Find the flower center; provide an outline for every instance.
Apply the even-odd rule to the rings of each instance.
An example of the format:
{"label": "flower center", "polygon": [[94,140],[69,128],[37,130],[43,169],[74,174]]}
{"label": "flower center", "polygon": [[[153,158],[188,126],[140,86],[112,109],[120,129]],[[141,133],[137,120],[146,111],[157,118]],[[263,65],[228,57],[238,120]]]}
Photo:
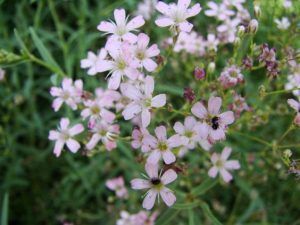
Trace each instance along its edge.
{"label": "flower center", "polygon": [[223,161],[219,159],[218,161],[217,159],[216,166],[216,167],[221,168],[225,167],[224,166],[224,162]]}
{"label": "flower center", "polygon": [[64,91],[62,98],[65,100],[69,99],[70,97],[70,93],[68,91]]}
{"label": "flower center", "polygon": [[144,51],[140,50],[136,52],[136,58],[140,60],[141,60],[145,59],[145,55]]}
{"label": "flower center", "polygon": [[124,70],[126,67],[126,62],[124,60],[120,60],[119,62],[118,60],[117,66],[119,70]]}
{"label": "flower center", "polygon": [[158,145],[158,149],[161,151],[166,151],[168,148],[167,144],[164,142],[159,142]]}
{"label": "flower center", "polygon": [[92,108],[91,106],[91,111],[93,115],[98,115],[100,112],[100,108],[97,106],[93,106]]}
{"label": "flower center", "polygon": [[62,139],[66,141],[70,138],[70,136],[67,130],[62,130],[60,134]]}
{"label": "flower center", "polygon": [[191,131],[186,131],[185,134],[186,137],[191,138],[193,136],[193,132]]}
{"label": "flower center", "polygon": [[215,118],[214,116],[211,120],[211,127],[215,130],[217,130],[219,127],[219,118],[215,116]]}

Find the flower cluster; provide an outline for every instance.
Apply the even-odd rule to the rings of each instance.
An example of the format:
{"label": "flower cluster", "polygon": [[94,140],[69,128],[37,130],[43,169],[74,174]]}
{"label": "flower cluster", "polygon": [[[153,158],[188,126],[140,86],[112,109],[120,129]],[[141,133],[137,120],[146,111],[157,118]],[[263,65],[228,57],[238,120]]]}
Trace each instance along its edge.
{"label": "flower cluster", "polygon": [[[148,210],[152,209],[157,198],[161,197],[167,206],[172,206],[176,200],[175,193],[166,186],[175,181],[178,175],[176,170],[164,168],[174,163],[190,151],[199,147],[206,151],[210,151],[215,143],[225,140],[228,128],[235,120],[233,111],[221,111],[222,99],[214,94],[209,98],[207,104],[202,100],[196,99],[196,95],[191,88],[186,88],[184,92],[184,98],[188,99],[190,107],[183,113],[183,121],[174,121],[174,124],[163,125],[154,123],[156,114],[162,111],[167,103],[167,94],[156,94],[155,87],[156,78],[155,73],[159,65],[154,58],[159,57],[160,51],[157,44],[150,44],[150,37],[144,33],[138,33],[137,29],[142,27],[146,21],[140,14],[130,20],[124,9],[114,9],[114,21],[103,21],[97,26],[98,30],[107,34],[107,40],[104,47],[100,48],[97,53],[88,52],[87,58],[81,60],[81,68],[86,69],[88,75],[93,76],[106,72],[107,88],[96,88],[93,94],[83,89],[83,81],[64,78],[60,87],[52,87],[50,93],[54,97],[53,108],[57,112],[64,104],[74,110],[78,110],[82,122],[72,126],[70,120],[66,118],[61,119],[59,130],[50,131],[49,139],[55,141],[54,154],[59,157],[66,143],[71,152],[75,153],[82,147],[85,152],[93,152],[104,148],[109,152],[117,147],[117,141],[130,140],[132,148],[141,150],[144,166],[147,174],[146,179],[133,179],[130,186],[134,189],[148,189],[147,193],[143,201],[143,207]],[[179,0],[177,4],[172,3],[168,4],[160,1],[155,5],[156,10],[162,14],[155,22],[159,27],[170,27],[176,41],[173,51],[177,52],[184,50],[200,56],[208,52],[216,52],[220,42],[224,42],[226,35],[227,41],[231,42],[233,31],[224,30],[221,40],[213,34],[209,34],[204,42],[196,32],[192,31],[193,25],[187,19],[197,15],[201,10],[200,4],[196,4],[189,8],[190,0]],[[217,153],[211,153],[211,159],[213,166],[208,172],[210,177],[215,178],[219,172],[225,182],[229,182],[233,178],[228,171],[240,168],[238,161],[226,161],[232,149],[225,148],[220,157]],[[236,2],[226,0],[219,6],[209,3],[211,9],[206,11],[207,15],[212,16],[217,12],[223,15],[215,14],[226,23],[232,23],[231,17],[235,15],[234,7],[239,13],[243,12],[242,1]],[[232,87],[244,80],[239,67],[233,65],[224,69],[219,79],[224,88]],[[123,177],[117,177],[106,182],[106,186],[115,192],[118,198],[127,198],[128,194]],[[122,118],[126,121],[130,121],[134,128],[130,136],[121,138],[124,132],[118,121]],[[119,223],[137,224],[136,219],[141,217],[149,219],[148,216],[134,216],[125,213]],[[194,75],[199,81],[205,78],[207,71],[198,68]],[[238,109],[238,102],[233,109],[240,114],[246,107],[245,102],[242,109]],[[166,108],[172,112],[173,106]]]}
{"label": "flower cluster", "polygon": [[278,62],[276,59],[276,49],[274,48],[269,48],[268,44],[263,44],[261,47],[261,52],[259,58],[259,62],[264,63],[267,70],[267,72],[268,76],[272,77],[276,77],[278,75],[279,71],[278,66]]}
{"label": "flower cluster", "polygon": [[138,213],[134,214],[130,214],[126,211],[121,211],[120,216],[121,218],[117,220],[117,221],[116,225],[154,225],[158,214],[155,212],[151,214],[145,211],[139,211]]}

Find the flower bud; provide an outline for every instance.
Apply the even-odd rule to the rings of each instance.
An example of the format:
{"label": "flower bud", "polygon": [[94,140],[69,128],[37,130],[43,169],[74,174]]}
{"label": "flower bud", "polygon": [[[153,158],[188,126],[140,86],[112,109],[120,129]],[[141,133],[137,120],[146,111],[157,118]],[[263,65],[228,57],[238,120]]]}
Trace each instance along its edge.
{"label": "flower bud", "polygon": [[292,155],[292,151],[290,149],[286,149],[284,152],[284,157],[286,158],[290,158]]}
{"label": "flower bud", "polygon": [[259,95],[262,99],[263,98],[266,96],[266,90],[264,85],[260,85],[258,91],[259,89]]}
{"label": "flower bud", "polygon": [[193,90],[189,87],[185,87],[187,88],[184,88],[184,93],[183,95],[185,99],[191,103],[193,102],[195,98],[195,94]]}
{"label": "flower bud", "polygon": [[298,113],[294,119],[294,124],[298,126],[300,126],[300,113]]}
{"label": "flower bud", "polygon": [[215,64],[214,62],[210,62],[208,66],[207,72],[209,73],[209,74],[214,72],[215,70],[216,65]]}
{"label": "flower bud", "polygon": [[238,37],[243,37],[245,33],[245,27],[242,25],[241,24],[238,28],[238,33],[237,31]]}
{"label": "flower bud", "polygon": [[258,21],[255,19],[253,19],[249,22],[247,30],[250,34],[255,34],[257,32],[258,28]]}
{"label": "flower bud", "polygon": [[205,78],[206,74],[205,70],[202,68],[196,67],[194,70],[194,76],[196,80],[200,80]]}
{"label": "flower bud", "polygon": [[241,42],[241,39],[238,37],[236,37],[234,41],[234,45],[236,48],[240,46]]}
{"label": "flower bud", "polygon": [[257,19],[258,18],[261,16],[261,9],[259,5],[254,5],[254,13]]}

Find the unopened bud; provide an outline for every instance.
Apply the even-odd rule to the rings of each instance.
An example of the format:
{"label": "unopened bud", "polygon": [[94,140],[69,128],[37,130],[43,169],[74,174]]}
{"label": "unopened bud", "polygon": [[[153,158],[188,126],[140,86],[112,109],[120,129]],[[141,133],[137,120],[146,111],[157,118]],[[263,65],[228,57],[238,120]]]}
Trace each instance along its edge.
{"label": "unopened bud", "polygon": [[238,31],[237,34],[238,32],[238,37],[243,37],[245,33],[245,26],[241,25],[238,27]]}
{"label": "unopened bud", "polygon": [[196,80],[200,80],[205,78],[206,74],[205,70],[202,68],[196,67],[194,70],[194,76]]}
{"label": "unopened bud", "polygon": [[215,64],[214,62],[210,62],[208,65],[207,72],[210,74],[214,72],[215,70],[216,65]]}
{"label": "unopened bud", "polygon": [[256,19],[252,19],[249,23],[248,26],[247,31],[252,34],[255,34],[257,32],[258,28],[258,21]]}
{"label": "unopened bud", "polygon": [[234,45],[235,47],[239,47],[241,43],[241,39],[238,37],[236,37],[234,41]]}
{"label": "unopened bud", "polygon": [[286,149],[284,152],[284,157],[286,158],[290,158],[292,155],[292,151],[290,149]]}
{"label": "unopened bud", "polygon": [[259,86],[259,90],[258,88],[259,92],[259,95],[262,99],[263,98],[266,96],[266,90],[264,85]]}
{"label": "unopened bud", "polygon": [[184,88],[184,93],[183,95],[185,99],[191,103],[193,102],[195,98],[195,94],[193,90],[189,87],[185,87],[187,88]]}
{"label": "unopened bud", "polygon": [[258,18],[261,16],[261,9],[259,5],[254,5],[254,13],[257,19]]}

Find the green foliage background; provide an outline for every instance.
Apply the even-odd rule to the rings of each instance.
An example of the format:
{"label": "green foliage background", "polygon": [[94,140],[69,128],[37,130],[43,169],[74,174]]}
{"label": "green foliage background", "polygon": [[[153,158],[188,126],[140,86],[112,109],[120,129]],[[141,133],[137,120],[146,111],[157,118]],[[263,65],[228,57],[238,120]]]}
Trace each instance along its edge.
{"label": "green foliage background", "polygon": [[[119,148],[109,154],[103,153],[90,157],[85,157],[79,154],[64,153],[58,160],[52,153],[52,145],[47,138],[49,130],[55,128],[61,116],[76,117],[73,113],[65,108],[56,113],[52,112],[49,90],[52,85],[51,78],[55,72],[84,80],[86,88],[91,91],[96,87],[105,85],[105,81],[101,76],[89,77],[80,67],[80,60],[86,57],[87,51],[99,49],[106,41],[96,29],[99,22],[112,17],[113,8],[123,7],[133,13],[139,1],[133,0],[119,1],[95,0],[0,0],[0,49],[20,55],[27,51],[37,58],[19,58],[28,62],[6,67],[6,81],[0,84],[0,175],[1,225],[12,224],[32,225],[37,224],[58,224],[65,219],[77,225],[92,224],[114,224],[122,209],[134,213],[141,209],[141,193],[129,190],[130,200],[124,202],[113,199],[113,193],[107,190],[104,185],[106,179],[123,174],[129,187],[129,180],[140,175],[143,169],[137,160],[138,152],[132,151],[128,143],[119,142]],[[263,69],[247,73],[243,94],[248,97],[251,105],[260,109],[255,112],[264,121],[251,130],[252,120],[246,115],[234,128],[225,144],[234,148],[235,155],[242,163],[242,168],[231,185],[211,184],[206,180],[207,160],[200,149],[193,152],[184,159],[181,166],[189,166],[176,183],[179,204],[172,209],[168,209],[161,205],[159,209],[161,216],[157,224],[207,224],[296,225],[300,224],[300,190],[299,181],[292,176],[286,174],[288,168],[282,163],[282,153],[284,149],[275,149],[270,146],[265,146],[235,132],[235,130],[256,136],[273,144],[288,128],[294,115],[285,102],[289,94],[268,96],[263,100],[259,98],[258,86],[266,83],[268,90],[282,90],[288,71],[284,69],[276,82],[268,83]],[[295,26],[288,31],[280,33],[274,24],[274,18],[285,14],[284,10],[279,7],[280,1],[272,0],[261,0],[262,14],[259,31],[255,38],[255,43],[260,44],[267,42],[272,46],[279,48],[289,45],[300,49],[299,28],[300,2],[294,1],[294,10],[288,15],[293,19]],[[191,84],[191,75],[195,65],[201,63],[208,64],[208,59],[195,58],[182,54],[171,56],[169,65],[161,71],[157,79],[157,92],[165,92],[175,108],[180,108],[184,101],[181,97],[185,86],[201,87],[196,83]],[[152,42],[160,41],[169,34],[163,29],[157,29],[151,20],[141,29],[151,36]],[[208,28],[208,24],[216,22],[204,16],[203,11],[194,20],[196,30],[206,35]],[[230,46],[222,49],[217,61],[216,77],[226,63],[225,59],[232,55],[232,50]],[[295,130],[285,138],[284,146],[300,142],[299,130]],[[166,114],[158,114],[157,121],[171,124],[178,119],[166,118]],[[196,193],[189,203],[185,203],[187,198],[184,193],[192,193],[192,189]],[[197,97],[207,99],[210,93],[199,90]],[[292,149],[295,157],[299,156],[299,148],[293,145]],[[248,1],[247,5],[253,16],[253,1]],[[129,132],[132,128],[124,123],[122,127],[125,132]],[[201,207],[192,203],[194,198],[201,200]],[[48,70],[42,64],[34,59],[43,59],[47,64]],[[199,187],[203,182],[214,187],[206,191],[206,185]],[[255,159],[252,164],[246,159],[253,155]],[[22,40],[26,48],[22,47],[18,38]],[[203,7],[206,1],[200,1]],[[284,54],[279,51],[280,58]],[[222,145],[215,147],[220,150]]]}

